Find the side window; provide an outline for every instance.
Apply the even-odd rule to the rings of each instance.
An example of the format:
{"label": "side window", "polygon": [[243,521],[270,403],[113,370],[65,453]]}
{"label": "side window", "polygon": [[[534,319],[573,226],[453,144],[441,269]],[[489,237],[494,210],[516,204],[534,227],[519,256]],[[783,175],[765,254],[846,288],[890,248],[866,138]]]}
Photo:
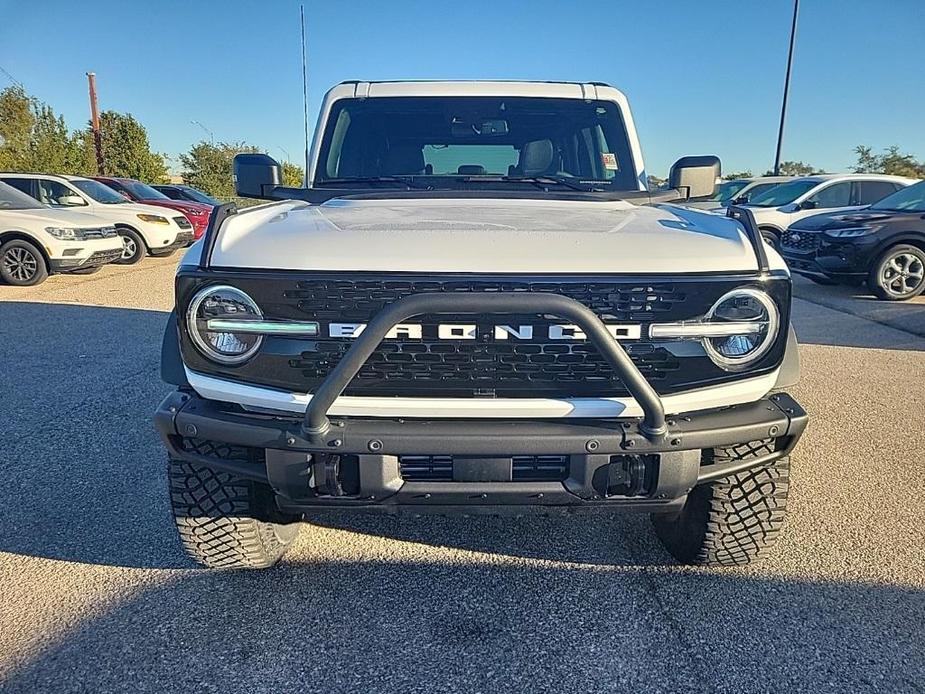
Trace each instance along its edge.
{"label": "side window", "polygon": [[32,197],[34,197],[33,192],[33,180],[24,178],[2,178],[3,182]]}
{"label": "side window", "polygon": [[58,207],[63,207],[86,206],[87,203],[75,192],[70,188],[62,183],[48,179],[37,179],[39,200],[45,204]]}
{"label": "side window", "polygon": [[829,185],[808,198],[808,202],[814,202],[817,208],[825,208],[846,207],[851,205],[851,182],[846,181]]}
{"label": "side window", "polygon": [[858,201],[858,205],[869,205],[896,191],[897,189],[896,184],[886,181],[862,181],[858,183],[859,188]]}

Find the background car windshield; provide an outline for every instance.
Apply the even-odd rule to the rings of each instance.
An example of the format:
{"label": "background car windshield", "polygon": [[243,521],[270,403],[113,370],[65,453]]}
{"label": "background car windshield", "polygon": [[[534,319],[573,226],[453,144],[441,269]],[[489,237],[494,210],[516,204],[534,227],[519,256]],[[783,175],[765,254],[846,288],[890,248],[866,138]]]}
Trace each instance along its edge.
{"label": "background car windshield", "polygon": [[5,183],[0,182],[0,210],[42,209],[46,207],[37,200]]}
{"label": "background car windshield", "polygon": [[903,188],[883,198],[872,205],[871,209],[879,210],[925,212],[925,180],[913,185]]}
{"label": "background car windshield", "polygon": [[193,199],[194,201],[210,205],[217,206],[221,204],[221,202],[192,187],[181,187],[180,190],[189,197]]}
{"label": "background car windshield", "polygon": [[169,200],[167,196],[150,186],[137,181],[126,180],[120,181],[121,185],[137,198],[143,200],[149,200],[153,199],[162,200]]}
{"label": "background car windshield", "polygon": [[749,181],[727,181],[718,185],[715,192],[709,199],[713,201],[717,201],[724,202],[731,199],[742,189],[749,184]]}
{"label": "background car windshield", "polygon": [[821,181],[805,180],[801,180],[778,185],[758,195],[750,197],[748,205],[762,207],[774,207],[789,204],[802,195],[818,185]]}
{"label": "background car windshield", "polygon": [[[316,186],[351,179],[410,175],[427,177],[427,184],[439,188],[497,188],[500,177],[558,177],[595,182],[597,188],[607,190],[638,190],[639,186],[622,117],[616,103],[573,99],[527,98],[447,98],[407,97],[338,100],[334,106],[322,141]],[[477,179],[481,177],[494,177],[494,181]]]}
{"label": "background car windshield", "polygon": [[111,188],[97,181],[89,179],[76,179],[68,181],[74,186],[87,195],[96,201],[103,204],[118,204],[130,202],[125,197]]}

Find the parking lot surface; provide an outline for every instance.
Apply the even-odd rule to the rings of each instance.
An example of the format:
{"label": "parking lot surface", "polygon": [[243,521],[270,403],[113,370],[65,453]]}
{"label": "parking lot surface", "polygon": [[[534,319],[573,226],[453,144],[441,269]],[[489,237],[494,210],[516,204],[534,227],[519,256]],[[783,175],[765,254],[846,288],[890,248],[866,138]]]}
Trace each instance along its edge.
{"label": "parking lot surface", "polygon": [[924,301],[897,306],[856,297],[847,288],[823,288],[798,280],[793,319],[802,344],[803,381],[793,392],[810,413],[811,424],[794,458],[791,517],[774,554],[761,565],[731,571],[676,567],[654,541],[647,518],[392,518],[337,515],[307,525],[280,567],[264,572],[210,572],[194,568],[181,552],[169,516],[163,451],[151,425],[151,412],[168,388],[158,380],[159,347],[166,311],[171,308],[174,260],[147,260],[135,269],[111,266],[89,277],[55,277],[33,290],[0,287],[4,444],[0,460],[0,690],[12,692],[317,691],[321,692],[692,691],[925,692],[925,348]]}

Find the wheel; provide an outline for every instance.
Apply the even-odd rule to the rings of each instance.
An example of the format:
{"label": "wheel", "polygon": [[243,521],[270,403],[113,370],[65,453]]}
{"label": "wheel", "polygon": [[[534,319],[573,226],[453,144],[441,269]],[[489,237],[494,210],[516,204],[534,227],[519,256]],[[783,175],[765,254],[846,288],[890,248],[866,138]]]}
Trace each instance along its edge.
{"label": "wheel", "polygon": [[85,268],[81,268],[71,271],[71,274],[86,275],[90,275],[98,273],[102,268],[101,264],[100,266],[96,266]]}
{"label": "wheel", "polygon": [[129,265],[136,264],[143,258],[146,253],[146,246],[143,239],[136,231],[126,228],[118,228],[118,232],[121,237],[123,245],[123,252],[121,258],[115,261],[116,264]]}
{"label": "wheel", "polygon": [[[680,513],[670,516],[653,514],[652,519],[658,537],[667,550],[681,563],[708,566],[725,566],[744,565],[763,557],[774,543],[784,523],[789,486],[789,458],[785,457],[763,466],[698,486],[693,489]],[[715,462],[736,458],[735,447],[713,449]],[[755,456],[770,452],[768,447],[753,449]]]}
{"label": "wheel", "polygon": [[810,275],[804,275],[813,282],[819,285],[826,286],[833,286],[839,283],[830,278],[822,276]]}
{"label": "wheel", "polygon": [[171,503],[176,526],[184,549],[195,560],[208,568],[243,569],[267,568],[277,563],[299,533],[298,516],[285,516],[274,507],[272,490],[266,485],[193,463],[169,459],[168,470]]}
{"label": "wheel", "polygon": [[881,300],[898,301],[907,300],[919,295],[925,290],[925,251],[915,246],[904,244],[898,244],[886,250],[873,265],[868,278],[868,287]]}
{"label": "wheel", "polygon": [[760,232],[763,239],[773,248],[778,252],[780,249],[780,238],[778,233],[770,229],[761,229]]}
{"label": "wheel", "polygon": [[15,239],[0,245],[0,276],[6,283],[16,286],[32,286],[42,283],[48,276],[48,269],[44,258],[36,246],[27,241]]}

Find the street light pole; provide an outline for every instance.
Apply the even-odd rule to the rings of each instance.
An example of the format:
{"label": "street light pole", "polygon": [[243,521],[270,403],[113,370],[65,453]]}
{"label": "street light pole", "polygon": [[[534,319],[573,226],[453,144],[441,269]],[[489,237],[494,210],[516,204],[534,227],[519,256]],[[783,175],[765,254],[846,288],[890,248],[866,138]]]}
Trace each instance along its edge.
{"label": "street light pole", "polygon": [[780,175],[781,152],[789,90],[796,32],[799,7],[799,0],[794,0],[794,6],[786,72],[777,144],[774,167],[774,175]]}
{"label": "street light pole", "polygon": [[210,140],[210,144],[214,144],[214,137],[212,131],[205,126],[200,122],[196,120],[191,120],[190,123],[196,125],[205,131],[209,136]]}

